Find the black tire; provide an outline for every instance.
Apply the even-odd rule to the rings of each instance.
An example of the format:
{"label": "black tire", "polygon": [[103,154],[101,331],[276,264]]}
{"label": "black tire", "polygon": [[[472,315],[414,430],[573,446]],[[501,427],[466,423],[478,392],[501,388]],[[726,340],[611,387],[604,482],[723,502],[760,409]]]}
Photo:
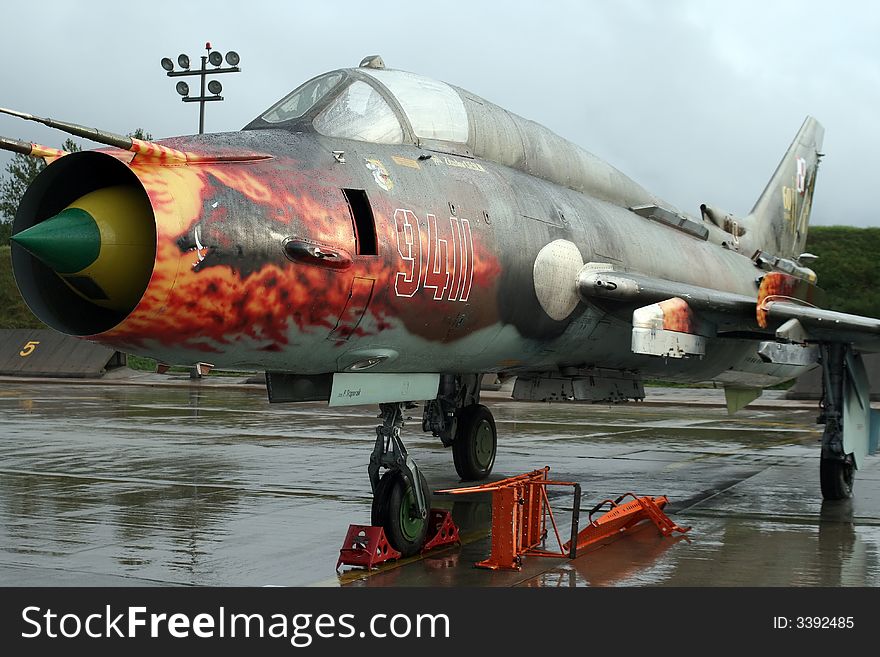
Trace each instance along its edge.
{"label": "black tire", "polygon": [[855,468],[852,454],[846,456],[844,460],[836,459],[820,459],[820,482],[823,499],[830,501],[849,499],[852,495]]}
{"label": "black tire", "polygon": [[[418,553],[424,546],[429,518],[412,518],[417,503],[411,484],[405,480],[399,470],[389,470],[382,476],[374,494],[372,509],[372,526],[383,526],[388,542],[406,558]],[[430,509],[430,491],[423,475],[419,472],[419,479],[427,508]]]}
{"label": "black tire", "polygon": [[476,404],[462,408],[459,414],[456,434],[452,447],[455,468],[462,481],[473,481],[485,479],[491,472],[494,465],[497,447],[497,433],[494,419],[488,408],[483,405]]}

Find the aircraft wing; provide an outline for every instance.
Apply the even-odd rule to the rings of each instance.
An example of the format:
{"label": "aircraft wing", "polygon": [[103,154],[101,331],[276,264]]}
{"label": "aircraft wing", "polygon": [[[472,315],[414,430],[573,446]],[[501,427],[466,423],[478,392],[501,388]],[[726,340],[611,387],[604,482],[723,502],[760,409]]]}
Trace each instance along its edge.
{"label": "aircraft wing", "polygon": [[632,272],[598,271],[585,268],[578,277],[578,293],[583,300],[603,304],[614,312],[632,314],[634,336],[633,349],[640,353],[678,357],[703,354],[702,338],[729,334],[763,341],[775,339],[797,344],[847,343],[864,352],[880,352],[880,319],[821,309],[825,294],[809,281],[779,272],[764,274],[755,296],[734,293],[655,278]]}
{"label": "aircraft wing", "polygon": [[796,319],[806,332],[809,341],[822,342],[837,342],[851,344],[861,352],[880,352],[880,319],[873,318],[833,311],[802,305],[788,301],[768,301],[763,304],[763,309],[769,318],[785,322]]}
{"label": "aircraft wing", "polygon": [[743,330],[755,324],[756,297],[728,292],[651,277],[631,272],[595,271],[584,269],[578,277],[578,292],[582,299],[594,302],[598,300],[616,301],[625,307],[643,306],[677,298],[682,299],[693,310],[725,330]]}

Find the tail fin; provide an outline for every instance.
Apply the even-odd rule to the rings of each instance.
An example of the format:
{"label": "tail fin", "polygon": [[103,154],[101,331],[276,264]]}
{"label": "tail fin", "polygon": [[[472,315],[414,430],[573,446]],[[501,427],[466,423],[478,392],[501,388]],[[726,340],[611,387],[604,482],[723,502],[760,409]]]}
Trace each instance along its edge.
{"label": "tail fin", "polygon": [[757,202],[743,223],[749,237],[750,246],[783,258],[796,258],[803,252],[806,240],[816,176],[824,133],[824,129],[815,118],[808,116],[804,122]]}

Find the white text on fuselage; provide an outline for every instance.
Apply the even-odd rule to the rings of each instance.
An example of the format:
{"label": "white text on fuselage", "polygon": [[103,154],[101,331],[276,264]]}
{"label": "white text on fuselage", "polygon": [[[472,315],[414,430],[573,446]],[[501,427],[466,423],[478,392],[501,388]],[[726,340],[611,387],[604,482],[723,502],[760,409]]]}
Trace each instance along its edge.
{"label": "white text on fuselage", "polygon": [[448,229],[432,214],[427,214],[425,227],[427,238],[423,245],[422,234],[423,230],[416,215],[411,210],[397,209],[394,216],[398,250],[401,260],[401,268],[395,276],[394,287],[396,295],[402,297],[412,297],[421,289],[433,291],[433,300],[468,301],[473,279],[473,242],[470,222],[466,219],[451,216],[448,221]]}

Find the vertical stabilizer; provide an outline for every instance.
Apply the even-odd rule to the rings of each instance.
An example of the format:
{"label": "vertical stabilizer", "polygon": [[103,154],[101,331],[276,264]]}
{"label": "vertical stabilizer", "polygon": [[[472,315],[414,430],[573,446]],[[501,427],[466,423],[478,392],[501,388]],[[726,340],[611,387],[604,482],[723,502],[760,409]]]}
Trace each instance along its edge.
{"label": "vertical stabilizer", "polygon": [[761,249],[779,257],[796,258],[804,251],[816,177],[824,133],[824,129],[815,118],[808,116],[784,156],[751,212],[744,222],[748,237],[748,248]]}

